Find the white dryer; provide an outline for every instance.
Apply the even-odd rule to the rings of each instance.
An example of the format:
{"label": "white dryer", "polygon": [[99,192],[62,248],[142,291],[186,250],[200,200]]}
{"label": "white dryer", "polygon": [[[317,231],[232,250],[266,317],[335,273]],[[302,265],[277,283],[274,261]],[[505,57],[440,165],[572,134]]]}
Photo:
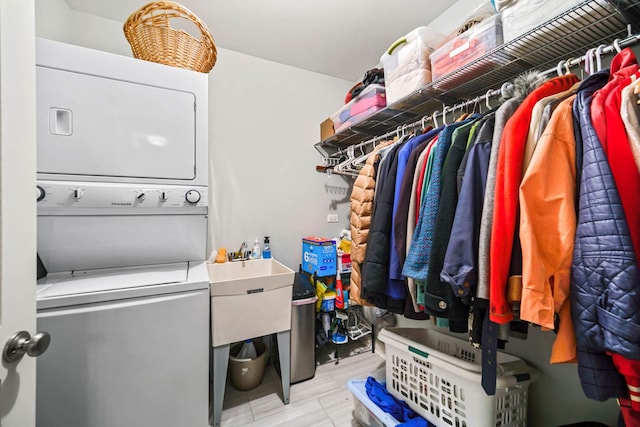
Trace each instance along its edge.
{"label": "white dryer", "polygon": [[37,426],[42,427],[102,427],[125,426],[147,427],[208,426],[209,354],[209,305],[208,276],[204,265],[207,228],[207,75],[194,72],[41,39],[37,41],[38,254],[48,274],[37,282],[38,329],[51,333],[51,345],[37,363]]}

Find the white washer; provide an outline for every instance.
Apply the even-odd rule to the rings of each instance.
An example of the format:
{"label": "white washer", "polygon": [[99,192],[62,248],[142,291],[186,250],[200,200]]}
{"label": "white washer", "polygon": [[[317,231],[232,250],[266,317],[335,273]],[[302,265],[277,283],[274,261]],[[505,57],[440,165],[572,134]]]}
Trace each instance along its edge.
{"label": "white washer", "polygon": [[208,361],[209,355],[208,328],[209,312],[208,279],[203,263],[180,263],[164,265],[49,275],[38,287],[38,329],[48,331],[52,338],[50,347],[37,362],[37,426],[42,427],[108,427],[121,426],[154,427],[194,426],[205,427],[208,423]]}

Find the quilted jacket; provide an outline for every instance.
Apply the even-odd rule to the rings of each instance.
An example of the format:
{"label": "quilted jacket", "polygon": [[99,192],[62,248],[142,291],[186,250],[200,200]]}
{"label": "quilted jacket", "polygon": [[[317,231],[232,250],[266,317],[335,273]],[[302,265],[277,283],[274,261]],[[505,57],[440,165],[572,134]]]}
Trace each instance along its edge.
{"label": "quilted jacket", "polygon": [[365,303],[360,297],[361,281],[360,266],[364,261],[373,206],[376,170],[380,159],[378,152],[380,148],[392,143],[390,142],[384,142],[377,147],[368,158],[364,167],[360,170],[359,174],[354,183],[352,193],[350,198],[351,202],[350,222],[352,243],[351,250],[352,270],[350,278],[350,298],[360,304]]}
{"label": "quilted jacket", "polygon": [[583,145],[583,167],[579,189],[579,209],[572,267],[571,288],[571,311],[577,339],[578,371],[583,389],[588,398],[603,400],[615,397],[625,397],[627,393],[624,378],[617,372],[608,352],[617,354],[630,359],[640,359],[640,277],[633,247],[621,202],[606,156],[591,123],[590,108],[592,94],[606,83],[608,76],[608,69],[588,77],[580,87],[576,101],[578,108]]}

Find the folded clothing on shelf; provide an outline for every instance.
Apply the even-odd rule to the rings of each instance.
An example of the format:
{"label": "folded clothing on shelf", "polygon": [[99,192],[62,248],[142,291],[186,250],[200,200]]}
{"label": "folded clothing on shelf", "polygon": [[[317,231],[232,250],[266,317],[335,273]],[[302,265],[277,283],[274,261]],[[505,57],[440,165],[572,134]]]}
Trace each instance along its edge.
{"label": "folded clothing on shelf", "polygon": [[374,68],[365,72],[365,73],[361,81],[355,84],[348,92],[345,98],[345,105],[358,95],[370,85],[376,84],[384,86],[385,83],[384,78],[384,70],[381,68]]}
{"label": "folded clothing on shelf", "polygon": [[385,107],[387,103],[386,98],[385,86],[372,84],[368,86],[347,104],[331,116],[336,133],[348,127],[353,125],[369,116],[375,112]]}

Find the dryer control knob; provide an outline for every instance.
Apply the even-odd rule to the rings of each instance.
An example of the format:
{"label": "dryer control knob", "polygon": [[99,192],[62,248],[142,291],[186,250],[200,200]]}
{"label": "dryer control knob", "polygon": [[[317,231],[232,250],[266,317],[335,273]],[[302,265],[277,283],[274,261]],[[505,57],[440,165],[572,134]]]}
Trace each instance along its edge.
{"label": "dryer control knob", "polygon": [[79,188],[77,188],[73,190],[73,197],[76,199],[81,199],[84,194],[84,190]]}
{"label": "dryer control knob", "polygon": [[167,201],[169,196],[167,191],[160,191],[159,194],[159,199],[161,202],[165,202]]}
{"label": "dryer control knob", "polygon": [[141,202],[145,200],[146,196],[146,193],[142,192],[139,192],[136,197],[137,201]]}
{"label": "dryer control knob", "polygon": [[37,186],[37,202],[38,202],[44,199],[46,195],[44,188],[38,185]]}
{"label": "dryer control knob", "polygon": [[201,194],[196,190],[190,190],[185,194],[185,198],[187,202],[194,204],[198,203],[201,199]]}

